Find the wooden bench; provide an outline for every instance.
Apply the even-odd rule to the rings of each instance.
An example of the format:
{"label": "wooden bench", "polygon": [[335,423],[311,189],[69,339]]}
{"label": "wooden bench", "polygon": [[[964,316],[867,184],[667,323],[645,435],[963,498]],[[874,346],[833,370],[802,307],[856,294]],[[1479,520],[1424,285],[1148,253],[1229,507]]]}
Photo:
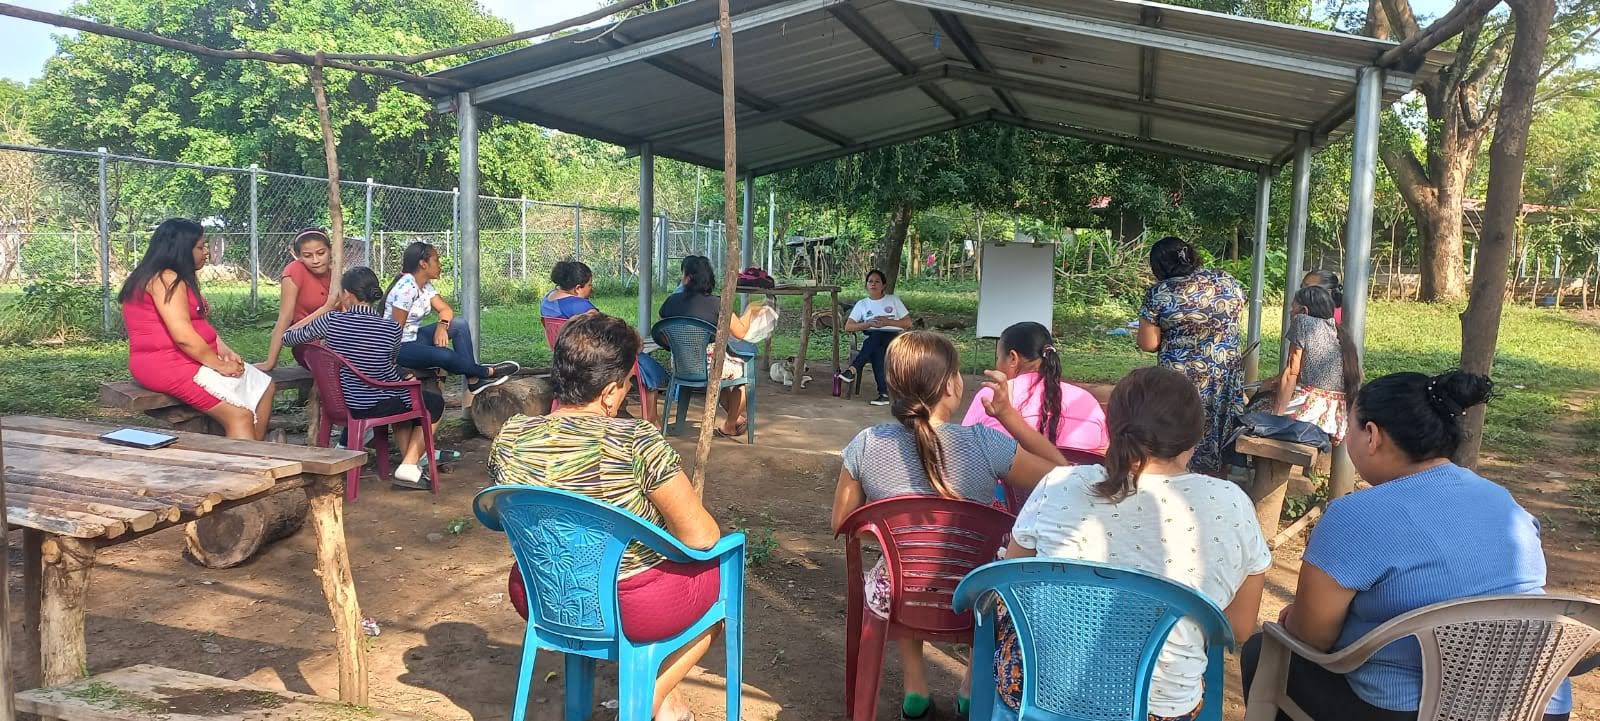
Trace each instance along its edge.
{"label": "wooden bench", "polygon": [[62,721],[258,721],[289,719],[296,721],[347,721],[351,719],[402,721],[422,721],[427,717],[358,706],[306,694],[277,690],[180,670],[142,664],[93,676],[60,686],[19,692],[16,696],[16,710]]}
{"label": "wooden bench", "polygon": [[1315,446],[1246,435],[1238,438],[1236,448],[1239,453],[1253,458],[1253,473],[1248,493],[1255,507],[1256,514],[1264,535],[1268,539],[1274,539],[1278,534],[1280,518],[1293,467],[1312,468],[1317,462],[1319,451]]}
{"label": "wooden bench", "polygon": [[[145,414],[162,421],[174,429],[220,435],[222,431],[220,424],[196,409],[169,395],[144,388],[133,381],[102,383],[100,387],[100,404],[106,407]],[[308,415],[316,413],[313,378],[309,371],[298,366],[279,366],[268,372],[275,382],[275,392],[280,393],[291,390],[297,392],[298,400],[309,405]]]}

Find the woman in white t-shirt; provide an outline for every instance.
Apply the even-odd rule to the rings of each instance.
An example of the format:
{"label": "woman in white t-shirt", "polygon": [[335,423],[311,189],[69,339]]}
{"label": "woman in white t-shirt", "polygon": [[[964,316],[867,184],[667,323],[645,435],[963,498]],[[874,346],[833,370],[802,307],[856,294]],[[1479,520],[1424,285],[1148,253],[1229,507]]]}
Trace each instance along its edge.
{"label": "woman in white t-shirt", "polygon": [[869,362],[873,367],[878,396],[870,404],[881,406],[890,404],[884,366],[888,345],[899,333],[912,327],[908,309],[895,294],[886,294],[886,278],[882,270],[872,269],[866,274],[865,283],[869,297],[858,301],[851,310],[844,328],[847,332],[863,332],[864,340],[857,354],[848,367],[838,374],[844,383],[854,383],[858,375]]}
{"label": "woman in white t-shirt", "polygon": [[[1265,574],[1273,561],[1247,494],[1232,482],[1188,472],[1188,464],[1203,433],[1205,416],[1195,386],[1181,373],[1159,366],[1136,369],[1116,385],[1108,404],[1110,439],[1106,464],[1056,469],[1040,481],[1018,517],[1006,558],[1035,556],[1107,563],[1157,574],[1200,591],[1224,609],[1239,643],[1250,637],[1256,625]],[[1177,623],[1159,656],[1149,692],[1149,719],[1185,721],[1199,716],[1207,658],[1202,632],[1192,621]],[[1021,671],[1014,626],[1002,619],[995,658],[999,696],[1013,709],[1019,707]]]}
{"label": "woman in white t-shirt", "polygon": [[[433,281],[442,275],[442,266],[436,247],[419,240],[408,245],[402,257],[402,273],[391,285],[385,295],[385,315],[402,327],[402,341],[397,354],[399,367],[417,369],[442,368],[451,373],[466,377],[469,392],[475,395],[488,388],[505,382],[521,368],[516,362],[506,361],[485,365],[478,362],[471,333],[465,323],[454,324],[454,311],[433,285]],[[439,314],[439,321],[424,328],[420,322],[435,311]]]}

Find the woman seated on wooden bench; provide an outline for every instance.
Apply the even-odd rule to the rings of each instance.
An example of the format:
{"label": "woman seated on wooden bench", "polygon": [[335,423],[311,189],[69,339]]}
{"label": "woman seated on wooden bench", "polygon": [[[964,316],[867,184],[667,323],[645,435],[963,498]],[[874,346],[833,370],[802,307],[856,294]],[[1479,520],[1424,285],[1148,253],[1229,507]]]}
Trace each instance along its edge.
{"label": "woman seated on wooden bench", "polygon": [[[363,374],[375,380],[394,382],[402,380],[402,374],[396,360],[401,343],[401,327],[391,319],[384,317],[375,306],[385,295],[372,269],[356,266],[344,272],[341,281],[342,290],[334,310],[321,309],[298,322],[283,335],[283,343],[294,346],[321,339],[328,348],[348,361]],[[351,414],[359,418],[379,418],[412,410],[409,392],[402,388],[383,388],[371,386],[341,368],[339,375],[340,390]],[[425,450],[425,437],[414,422],[392,426],[402,458],[394,473],[394,486],[425,490],[432,488],[418,463]],[[442,415],[445,403],[439,394],[423,390],[422,399],[431,421],[436,423]]]}
{"label": "woman seated on wooden bench", "polygon": [[118,293],[129,342],[129,369],[135,381],[145,388],[172,396],[221,423],[228,438],[262,440],[267,430],[275,388],[268,375],[249,365],[221,339],[208,321],[209,306],[200,292],[196,272],[208,262],[209,253],[202,226],[191,220],[174,218],[163,221],[155,230],[143,256]]}
{"label": "woman seated on wooden bench", "polygon": [[[512,360],[486,365],[478,361],[471,332],[465,324],[453,324],[454,311],[433,285],[433,281],[442,275],[442,267],[437,249],[430,244],[418,241],[407,246],[402,259],[402,272],[388,288],[385,300],[385,316],[391,318],[402,327],[403,333],[398,358],[401,367],[419,369],[439,368],[466,377],[469,392],[475,396],[488,388],[505,382],[521,368]],[[422,320],[437,311],[440,321],[425,327],[421,326]]]}

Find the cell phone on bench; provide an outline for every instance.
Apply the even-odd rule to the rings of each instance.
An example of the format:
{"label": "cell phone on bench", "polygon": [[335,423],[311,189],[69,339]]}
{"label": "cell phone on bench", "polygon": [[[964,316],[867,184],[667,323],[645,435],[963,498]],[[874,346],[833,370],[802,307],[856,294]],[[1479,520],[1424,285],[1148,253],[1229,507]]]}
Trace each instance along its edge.
{"label": "cell phone on bench", "polygon": [[169,435],[133,428],[124,428],[101,435],[100,439],[109,443],[143,449],[158,449],[171,445],[177,441],[177,437]]}

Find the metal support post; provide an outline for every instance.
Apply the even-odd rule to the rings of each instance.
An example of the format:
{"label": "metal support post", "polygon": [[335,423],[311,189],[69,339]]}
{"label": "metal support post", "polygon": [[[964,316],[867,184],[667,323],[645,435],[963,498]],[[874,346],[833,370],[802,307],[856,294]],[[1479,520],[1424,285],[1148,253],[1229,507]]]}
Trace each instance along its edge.
{"label": "metal support post", "polygon": [[753,175],[745,174],[743,181],[743,195],[740,246],[740,269],[751,267],[753,251],[755,210],[754,195],[755,188]]}
{"label": "metal support post", "polygon": [[372,236],[373,206],[375,183],[373,178],[367,177],[366,182],[364,226],[363,231],[364,265],[371,268],[373,264],[372,258],[373,242]]}
{"label": "metal support post", "polygon": [[1245,360],[1246,382],[1255,382],[1259,377],[1259,366],[1261,331],[1261,315],[1265,281],[1265,269],[1270,219],[1270,199],[1273,176],[1267,168],[1258,170],[1256,202],[1254,247],[1252,261],[1252,275],[1247,346],[1250,350]]}
{"label": "metal support post", "polygon": [[452,280],[453,290],[459,294],[461,290],[460,273],[459,234],[459,224],[461,213],[459,186],[452,188],[452,212],[450,232],[446,241],[452,264]]}
{"label": "metal support post", "polygon": [[773,273],[773,257],[775,237],[775,190],[769,190],[768,229],[768,236],[764,267],[769,274]]}
{"label": "metal support post", "polygon": [[663,213],[658,215],[655,248],[654,278],[656,284],[665,286],[667,282],[666,277],[667,272],[668,250],[671,236],[670,223],[667,215]]}
{"label": "metal support post", "polygon": [[582,205],[574,205],[574,260],[581,260],[582,256]]}
{"label": "metal support post", "polygon": [[108,335],[111,333],[112,323],[110,276],[110,255],[108,181],[108,149],[101,146],[98,150],[98,215],[100,270],[103,307],[103,332]]}
{"label": "metal support post", "polygon": [[521,254],[520,259],[520,277],[524,284],[527,280],[527,218],[526,220],[528,202],[526,196],[522,194],[519,206],[519,229]]}
{"label": "metal support post", "polygon": [[653,259],[653,230],[655,214],[654,205],[654,157],[652,145],[645,143],[640,148],[639,210],[640,214],[639,235],[639,245],[638,328],[641,335],[648,336],[651,324],[653,296],[651,267]]}
{"label": "metal support post", "polygon": [[258,213],[258,199],[259,165],[252,163],[249,169],[250,257],[250,292],[252,313],[258,312],[258,281],[260,274],[260,239]]}
{"label": "metal support post", "polygon": [[1290,220],[1288,231],[1287,265],[1280,332],[1279,369],[1280,373],[1287,358],[1287,335],[1292,313],[1292,297],[1304,272],[1304,252],[1310,201],[1311,148],[1309,135],[1299,135],[1294,157]]}
{"label": "metal support post", "polygon": [[475,358],[481,341],[480,324],[480,293],[479,232],[477,204],[479,193],[478,136],[477,116],[470,93],[463,92],[458,94],[459,169],[458,202],[461,235],[457,274],[463,281],[459,288],[459,297],[473,341],[472,353]]}
{"label": "metal support post", "polygon": [[[1357,355],[1364,359],[1364,342],[1366,311],[1370,282],[1370,265],[1379,126],[1384,75],[1380,68],[1370,67],[1359,70],[1354,120],[1355,124],[1352,148],[1351,182],[1345,234],[1346,257],[1345,262],[1343,321],[1345,333],[1357,350]],[[1337,499],[1354,491],[1355,470],[1344,447],[1335,448],[1328,497]]]}

